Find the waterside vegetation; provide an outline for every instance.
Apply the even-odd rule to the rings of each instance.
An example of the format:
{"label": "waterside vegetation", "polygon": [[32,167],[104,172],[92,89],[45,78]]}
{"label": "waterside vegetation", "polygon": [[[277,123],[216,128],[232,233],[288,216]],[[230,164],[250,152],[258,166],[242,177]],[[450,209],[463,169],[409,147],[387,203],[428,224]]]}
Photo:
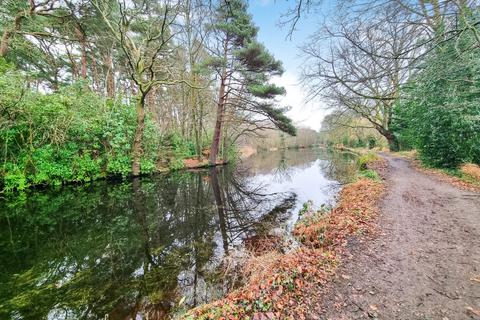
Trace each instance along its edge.
{"label": "waterside vegetation", "polygon": [[257,41],[258,29],[253,23],[245,1],[220,1],[212,5],[197,1],[159,3],[155,1],[40,1],[4,1],[0,6],[0,49],[0,187],[3,192],[26,189],[30,186],[85,182],[111,176],[136,176],[164,170],[183,168],[185,158],[212,166],[227,161],[235,155],[235,143],[239,137],[261,130],[277,129],[294,136],[296,130],[282,107],[276,104],[276,97],[285,94],[285,89],[270,82],[271,77],[283,74],[282,64]]}

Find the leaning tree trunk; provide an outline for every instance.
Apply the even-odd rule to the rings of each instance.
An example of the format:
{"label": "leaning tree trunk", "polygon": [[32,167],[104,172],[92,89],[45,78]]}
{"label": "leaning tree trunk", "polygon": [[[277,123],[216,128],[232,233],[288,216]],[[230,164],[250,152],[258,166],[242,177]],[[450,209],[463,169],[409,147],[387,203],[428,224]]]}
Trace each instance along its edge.
{"label": "leaning tree trunk", "polygon": [[223,120],[225,109],[225,84],[226,79],[225,72],[221,79],[221,82],[219,92],[219,98],[217,106],[217,113],[214,134],[210,152],[210,156],[209,161],[211,165],[215,165],[217,158],[219,149]]}
{"label": "leaning tree trunk", "polygon": [[140,169],[140,161],[143,154],[143,150],[142,143],[145,125],[145,112],[144,108],[145,102],[145,95],[140,93],[137,98],[136,107],[136,112],[137,116],[136,127],[132,149],[132,176],[139,176],[141,172]]}
{"label": "leaning tree trunk", "polygon": [[387,140],[389,146],[389,150],[392,151],[399,151],[399,142],[397,138],[391,131],[387,131],[387,132],[383,134]]}

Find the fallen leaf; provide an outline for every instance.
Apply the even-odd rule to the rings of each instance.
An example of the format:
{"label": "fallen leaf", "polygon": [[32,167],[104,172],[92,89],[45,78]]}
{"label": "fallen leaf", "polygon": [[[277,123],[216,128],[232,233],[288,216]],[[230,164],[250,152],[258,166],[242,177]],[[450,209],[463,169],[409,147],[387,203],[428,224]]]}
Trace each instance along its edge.
{"label": "fallen leaf", "polygon": [[475,309],[471,307],[467,307],[466,310],[467,308],[467,313],[478,316],[480,316],[480,311],[479,309]]}

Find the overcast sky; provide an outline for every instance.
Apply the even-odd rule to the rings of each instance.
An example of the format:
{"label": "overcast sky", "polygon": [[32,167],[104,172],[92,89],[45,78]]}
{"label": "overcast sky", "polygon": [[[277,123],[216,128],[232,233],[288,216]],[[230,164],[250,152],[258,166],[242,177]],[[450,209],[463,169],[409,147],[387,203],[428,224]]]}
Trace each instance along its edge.
{"label": "overcast sky", "polygon": [[[291,40],[286,38],[288,30],[277,26],[281,17],[290,7],[294,5],[294,0],[250,0],[249,12],[253,15],[255,24],[259,27],[259,31],[258,38],[269,50],[277,59],[282,60],[285,72],[281,78],[273,80],[276,84],[284,86],[287,92],[286,96],[282,98],[280,104],[292,106],[292,110],[287,114],[293,119],[296,124],[309,127],[315,130],[319,130],[322,119],[329,112],[322,108],[322,101],[314,101],[306,103],[305,93],[302,87],[299,83],[299,77],[301,73],[301,67],[303,60],[299,47],[307,41],[308,37],[314,33],[319,20],[323,19],[322,14],[311,15],[300,20]],[[327,14],[330,6],[329,0],[323,9],[323,14]]]}

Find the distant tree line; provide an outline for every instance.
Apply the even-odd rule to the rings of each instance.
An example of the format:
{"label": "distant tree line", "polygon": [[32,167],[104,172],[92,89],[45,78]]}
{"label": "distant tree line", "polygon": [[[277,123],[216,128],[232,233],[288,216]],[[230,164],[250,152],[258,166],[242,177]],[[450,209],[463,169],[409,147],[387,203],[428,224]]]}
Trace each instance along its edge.
{"label": "distant tree line", "polygon": [[337,110],[328,115],[323,119],[319,136],[319,142],[322,146],[333,147],[370,148],[368,149],[379,148],[387,147],[386,139],[376,130],[370,126],[367,120],[352,113],[348,115]]}
{"label": "distant tree line", "polygon": [[317,146],[320,142],[319,137],[319,133],[313,129],[301,127],[297,127],[296,134],[294,137],[279,130],[270,130],[260,131],[253,135],[246,136],[238,141],[240,145],[247,145],[252,147],[258,151],[263,151],[277,149],[290,149],[307,148]]}
{"label": "distant tree line", "polygon": [[260,130],[277,128],[289,134],[295,134],[295,128],[275,101],[285,90],[270,83],[270,78],[283,72],[281,62],[275,59],[256,38],[258,30],[247,11],[247,2],[242,0],[216,1],[185,0],[181,1],[130,0],[30,0],[18,1],[9,0],[0,2],[0,185],[4,190],[21,189],[38,184],[59,184],[69,181],[87,181],[111,175],[138,175],[169,168],[180,168],[185,157],[208,158],[211,164],[226,160],[232,152],[233,143],[239,136]]}

